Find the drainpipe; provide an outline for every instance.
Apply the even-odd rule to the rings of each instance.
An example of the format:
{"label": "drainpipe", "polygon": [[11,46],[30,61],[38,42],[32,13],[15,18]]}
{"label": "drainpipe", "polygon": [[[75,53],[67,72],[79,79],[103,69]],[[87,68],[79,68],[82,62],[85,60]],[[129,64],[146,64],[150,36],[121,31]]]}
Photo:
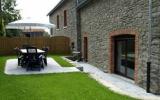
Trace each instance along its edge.
{"label": "drainpipe", "polygon": [[80,54],[81,55],[79,55],[81,59],[82,55],[81,53],[83,53],[81,51],[81,30],[80,19],[81,21],[80,16],[80,9],[77,8],[78,7],[78,3],[77,0],[74,1],[76,1],[76,21],[77,35],[77,51],[81,52]]}
{"label": "drainpipe", "polygon": [[77,18],[77,50],[80,51],[81,51],[81,31],[80,18],[80,11],[78,9],[76,14]]}
{"label": "drainpipe", "polygon": [[149,2],[149,27],[148,40],[148,55],[147,68],[147,78],[146,91],[148,93],[150,93],[150,77],[151,63],[151,46],[152,32],[152,0],[147,1]]}

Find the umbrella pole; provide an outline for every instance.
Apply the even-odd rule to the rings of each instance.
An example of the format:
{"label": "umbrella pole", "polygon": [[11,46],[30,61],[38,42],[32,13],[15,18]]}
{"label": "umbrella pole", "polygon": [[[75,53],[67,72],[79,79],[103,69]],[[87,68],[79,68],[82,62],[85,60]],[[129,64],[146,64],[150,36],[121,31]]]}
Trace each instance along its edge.
{"label": "umbrella pole", "polygon": [[30,37],[27,37],[27,42],[28,46],[30,44],[29,40],[30,42]]}
{"label": "umbrella pole", "polygon": [[27,32],[26,36],[27,38],[27,45],[30,45],[30,30],[25,32]]}
{"label": "umbrella pole", "polygon": [[31,27],[30,25],[30,30],[28,43],[30,46],[31,36]]}
{"label": "umbrella pole", "polygon": [[[27,40],[26,44],[29,45],[29,39],[26,33]],[[24,32],[28,32],[27,31],[25,27],[24,25]]]}

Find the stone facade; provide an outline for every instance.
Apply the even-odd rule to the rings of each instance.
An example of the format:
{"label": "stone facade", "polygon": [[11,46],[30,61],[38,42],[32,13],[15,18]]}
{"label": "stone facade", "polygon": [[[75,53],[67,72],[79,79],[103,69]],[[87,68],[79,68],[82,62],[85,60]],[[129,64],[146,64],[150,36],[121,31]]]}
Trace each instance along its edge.
{"label": "stone facade", "polygon": [[151,64],[152,62],[151,69],[151,87],[152,85],[151,90],[154,91],[156,93],[160,93],[160,1],[158,0],[152,0],[152,35],[151,39],[152,37],[151,46],[152,50],[151,51]]}
{"label": "stone facade", "polygon": [[[114,46],[113,37],[121,35],[135,35],[135,67],[134,80],[136,84],[146,89],[147,77],[147,65],[148,57],[151,57],[151,93],[160,93],[160,27],[160,0],[152,0],[152,21],[151,25],[152,29],[151,38],[149,35],[150,29],[149,31],[150,22],[149,17],[150,19],[149,12],[149,4],[148,0],[89,0],[79,0],[82,1],[90,1],[84,6],[80,6],[80,9],[76,10],[76,0],[64,0],[65,3],[57,9],[49,16],[51,23],[57,24],[57,15],[61,16],[60,17],[60,29],[53,29],[53,36],[65,36],[70,38],[71,42],[75,42],[75,46],[77,49],[77,37],[77,31],[81,31],[80,32],[79,36],[81,36],[81,44],[82,56],[84,56],[84,41],[84,37],[88,37],[88,62],[91,64],[96,66],[102,70],[112,73],[114,72]],[[64,10],[67,10],[67,23],[68,21],[67,27],[64,27]],[[151,39],[151,55],[149,52],[149,36]],[[80,24],[79,28],[80,30],[76,26]],[[77,14],[80,15],[78,18]]]}
{"label": "stone facade", "polygon": [[136,33],[137,39],[136,44],[137,48],[135,52],[136,52],[137,56],[136,58],[135,79],[135,83],[144,88],[146,88],[146,72],[147,66],[148,56],[151,56],[151,92],[156,93],[160,93],[160,27],[160,1],[158,0],[153,0],[152,5],[153,5],[152,12],[153,19],[152,28],[152,35],[151,40],[152,38],[151,46],[152,50],[151,55],[148,55],[148,46],[149,40],[148,42],[149,24],[149,4],[148,0],[91,0],[89,4],[88,4],[84,7],[80,9],[80,17],[82,41],[82,53],[83,51],[83,37],[88,37],[88,61],[89,63],[94,65],[103,70],[108,70],[110,73],[111,60],[112,60],[110,56],[110,49],[111,43],[110,38],[111,38],[110,34],[115,33],[115,31],[123,34],[123,30],[130,30],[128,34],[135,33]]}
{"label": "stone facade", "polygon": [[[59,15],[59,29],[54,28],[53,30],[52,28],[52,33],[50,33],[54,36],[62,36],[69,37],[71,41],[71,43],[74,42],[75,46],[75,50],[77,47],[77,38],[76,23],[76,0],[65,0],[65,1],[59,8],[54,11],[55,12],[49,15],[50,22],[56,25],[57,23],[57,15]],[[64,10],[67,10],[67,26],[64,27]]]}

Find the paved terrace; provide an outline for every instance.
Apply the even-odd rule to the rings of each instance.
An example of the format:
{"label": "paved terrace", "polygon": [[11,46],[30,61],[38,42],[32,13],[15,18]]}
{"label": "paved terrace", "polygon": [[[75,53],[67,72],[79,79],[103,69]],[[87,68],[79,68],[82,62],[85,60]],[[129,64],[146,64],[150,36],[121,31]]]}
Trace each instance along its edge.
{"label": "paved terrace", "polygon": [[150,100],[160,100],[160,96],[149,93],[147,93],[145,92],[147,91],[142,88],[134,84],[135,83],[131,80],[114,74],[105,73],[97,68],[91,65],[84,63],[77,62],[78,65],[83,66],[84,72],[86,72],[90,74],[92,78],[96,79],[99,82],[105,86],[116,92],[120,93],[121,94],[128,95],[132,97],[139,98],[137,99]]}
{"label": "paved terrace", "polygon": [[5,69],[4,73],[10,75],[19,75],[34,74],[39,74],[54,73],[59,73],[74,72],[79,72],[79,70],[75,67],[61,67],[56,61],[51,58],[47,58],[47,64],[48,62],[47,66],[43,67],[45,68],[40,70],[42,71],[26,71],[26,69],[21,67],[22,66],[18,66],[17,61],[18,63],[17,59],[11,59],[7,60],[5,67]]}

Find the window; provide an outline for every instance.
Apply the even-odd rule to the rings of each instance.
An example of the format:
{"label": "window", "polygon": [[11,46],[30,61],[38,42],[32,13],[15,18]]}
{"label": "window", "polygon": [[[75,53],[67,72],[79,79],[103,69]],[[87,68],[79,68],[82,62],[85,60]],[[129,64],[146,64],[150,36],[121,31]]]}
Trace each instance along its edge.
{"label": "window", "polygon": [[57,29],[59,29],[59,15],[57,15]]}
{"label": "window", "polygon": [[53,29],[52,27],[50,31],[51,35],[53,35]]}
{"label": "window", "polygon": [[67,25],[67,10],[64,10],[64,27],[68,26]]}
{"label": "window", "polygon": [[72,42],[71,45],[71,49],[74,50],[75,46],[74,42]]}

